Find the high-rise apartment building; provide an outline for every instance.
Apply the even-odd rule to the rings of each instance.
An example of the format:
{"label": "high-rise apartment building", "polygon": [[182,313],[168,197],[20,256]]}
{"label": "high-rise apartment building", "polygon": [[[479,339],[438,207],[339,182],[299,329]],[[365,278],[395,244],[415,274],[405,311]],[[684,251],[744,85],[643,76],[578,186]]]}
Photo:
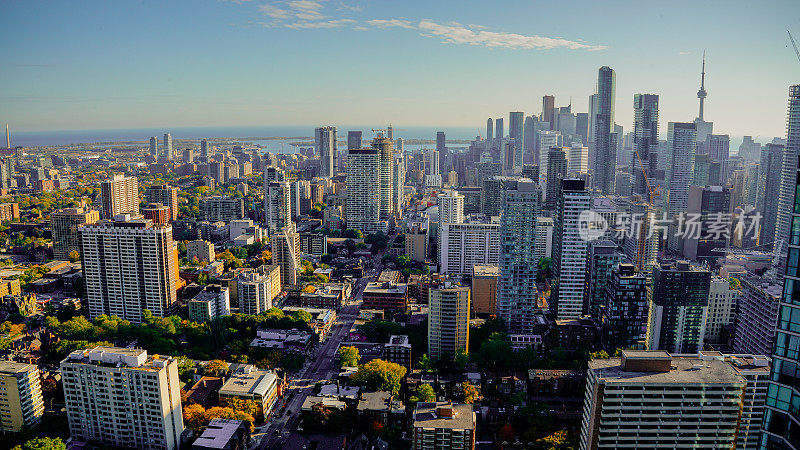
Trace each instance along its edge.
{"label": "high-rise apartment building", "polygon": [[512,161],[513,162],[512,166],[516,169],[521,170],[523,164],[524,146],[524,112],[509,112],[509,138],[514,142],[514,149]]}
{"label": "high-rise apartment building", "polygon": [[110,180],[103,181],[101,184],[101,194],[103,209],[103,217],[107,219],[112,218],[118,214],[128,214],[137,215],[140,213],[139,190],[138,181],[136,177],[127,177],[122,174],[114,174]]}
{"label": "high-rise apartment building", "polygon": [[537,262],[542,258],[550,258],[552,255],[552,250],[554,230],[554,222],[552,217],[540,216],[536,218],[536,242],[534,252],[534,258]]}
{"label": "high-rise apartment building", "polygon": [[81,248],[79,230],[80,226],[87,224],[93,224],[99,220],[99,212],[81,207],[82,208],[68,208],[56,211],[51,214],[51,226],[53,246],[53,255],[56,260],[69,260],[71,252],[76,251],[80,253]]}
{"label": "high-rise apartment building", "polygon": [[327,126],[315,129],[315,142],[317,149],[317,153],[320,158],[320,165],[318,175],[323,178],[332,178],[335,174],[335,162],[337,147],[336,127]]}
{"label": "high-rise apartment building", "polygon": [[706,140],[704,148],[705,152],[710,156],[711,160],[720,164],[721,169],[720,184],[726,184],[729,174],[730,176],[729,159],[729,153],[730,139],[729,135],[710,134]]}
{"label": "high-rise apartment building", "polygon": [[498,265],[491,265],[473,264],[471,294],[472,310],[477,314],[492,315],[496,314],[497,289],[500,272]]}
{"label": "high-rise apartment building", "polygon": [[178,201],[178,191],[177,187],[173,187],[165,184],[155,184],[147,188],[145,192],[145,199],[147,203],[160,203],[170,208],[169,222],[176,220],[179,212]]}
{"label": "high-rise apartment building", "polygon": [[358,229],[365,233],[373,233],[386,230],[386,223],[380,219],[381,206],[380,165],[380,159],[377,149],[368,149],[348,150],[347,181],[346,216],[347,228]]}
{"label": "high-rise apartment building", "polygon": [[525,333],[532,330],[534,313],[537,307],[538,292],[536,283],[537,261],[535,254],[536,242],[536,221],[541,209],[541,190],[536,183],[526,179],[521,179],[502,191],[503,199],[502,215],[500,221],[500,277],[498,289],[497,313],[512,333]]}
{"label": "high-rise apartment building", "polygon": [[777,220],[779,199],[781,190],[781,176],[782,166],[785,149],[784,145],[768,143],[762,148],[756,197],[757,209],[762,215],[762,223],[759,238],[760,245],[767,245],[775,242]]}
{"label": "high-rise apartment building", "polygon": [[562,180],[567,177],[567,165],[566,155],[563,149],[558,147],[553,147],[548,151],[547,164],[547,179],[544,205],[545,209],[554,210],[557,204]]}
{"label": "high-rise apartment building", "polygon": [[[736,302],[740,290],[732,289],[729,279],[714,275],[710,280],[708,307],[704,328],[705,332],[704,337],[704,342],[714,344],[721,343],[723,328],[732,324],[735,316],[736,308]],[[757,354],[767,354],[764,351]]]}
{"label": "high-rise apartment building", "polygon": [[672,355],[663,351],[643,351],[623,350],[620,358],[594,359],[589,362],[580,444],[580,450],[606,449],[680,448],[686,446],[693,448],[746,448],[758,434],[757,423],[764,410],[757,403],[762,400],[768,361],[764,356],[738,355],[725,355],[715,352],[686,355]]}
{"label": "high-rise apartment building", "polygon": [[230,314],[230,303],[229,288],[216,285],[206,285],[198,294],[188,301],[189,319],[194,322],[199,323],[210,322],[217,318]]}
{"label": "high-rise apartment building", "polygon": [[738,353],[771,354],[774,343],[781,303],[782,288],[774,278],[749,275],[740,278],[741,292],[737,300],[735,325],[733,335],[733,350]]}
{"label": "high-rise apartment building", "polygon": [[154,136],[150,138],[149,145],[149,154],[155,158],[157,159],[158,157],[158,142],[157,137]]}
{"label": "high-rise apartment building", "polygon": [[177,251],[173,241],[171,225],[154,226],[149,219],[132,219],[127,215],[117,215],[114,220],[103,220],[91,225],[81,227],[81,249],[83,272],[85,280],[85,296],[91,318],[104,314],[117,316],[135,323],[141,322],[143,311],[147,308],[154,316],[165,317],[172,313],[176,304],[176,284],[178,276]]}
{"label": "high-rise apartment building", "polygon": [[693,265],[685,261],[654,265],[652,276],[652,285],[648,293],[649,320],[647,333],[648,339],[648,348],[654,350],[663,350],[674,353],[694,353],[701,350],[705,333],[704,328],[708,305],[708,297],[711,275],[709,270],[705,267]]}
{"label": "high-rise apartment building", "polygon": [[649,188],[653,188],[651,180],[655,180],[658,166],[658,155],[657,151],[658,139],[658,95],[650,94],[634,94],[634,153],[632,161],[632,193],[637,194],[651,201]]}
{"label": "high-rise apartment building", "polygon": [[791,220],[794,209],[794,205],[796,185],[796,170],[798,166],[798,155],[800,155],[800,85],[792,85],[789,91],[787,122],[787,136],[781,172],[780,190],[778,201],[775,235],[776,252],[778,252],[782,265],[785,258],[791,226]]}
{"label": "high-rise apartment building", "polygon": [[543,96],[542,116],[542,120],[550,124],[550,130],[555,130],[555,109],[554,96],[550,95]]}
{"label": "high-rise apartment building", "polygon": [[376,150],[380,161],[379,181],[380,191],[380,204],[379,213],[381,221],[388,221],[395,211],[393,201],[396,195],[393,185],[394,177],[394,156],[393,141],[389,138],[380,135],[372,140],[372,148]]}
{"label": "high-rise apartment building", "polygon": [[284,181],[264,183],[265,219],[265,223],[268,230],[273,233],[292,224],[291,191],[291,186],[289,182]]}
{"label": "high-rise apartment building", "polygon": [[208,140],[206,139],[202,139],[201,141],[200,156],[206,161],[209,156],[209,149]]}
{"label": "high-rise apartment building", "polygon": [[699,214],[699,223],[698,232],[687,233],[683,241],[683,255],[687,258],[694,260],[711,262],[719,257],[721,253],[713,250],[728,247],[730,235],[729,231],[731,224],[725,221],[730,208],[730,192],[727,187],[717,186],[699,186],[691,185],[688,194],[687,214]]}
{"label": "high-rise apartment building", "polygon": [[551,309],[559,320],[579,318],[583,313],[584,295],[588,242],[580,236],[579,221],[581,213],[590,209],[591,196],[585,188],[585,181],[580,179],[564,179],[562,183],[556,208],[553,250],[553,275],[555,279],[555,286],[551,295]]}
{"label": "high-rise apartment building", "polygon": [[441,224],[452,223],[460,223],[464,221],[464,196],[457,191],[453,190],[446,190],[437,196],[437,200],[439,211],[439,220]]}
{"label": "high-rise apartment building", "polygon": [[571,177],[578,177],[588,173],[588,148],[574,141],[571,146],[564,148],[566,154],[567,164],[567,175]]}
{"label": "high-rise apartment building", "polygon": [[187,253],[187,257],[190,261],[195,258],[200,262],[205,261],[208,263],[214,262],[216,258],[215,248],[213,243],[202,240],[193,240],[186,243]]}
{"label": "high-rise apartment building", "polygon": [[281,283],[285,286],[293,286],[297,284],[297,270],[299,266],[299,261],[300,237],[293,225],[284,228],[277,232],[271,235],[271,239],[273,260],[273,264],[280,266],[281,272]]}
{"label": "high-rise apartment building", "polygon": [[498,143],[502,143],[503,138],[505,137],[504,134],[504,119],[502,118],[498,118],[496,119],[495,120],[495,134],[494,138]]}
{"label": "high-rise apartment building", "polygon": [[469,351],[470,288],[447,284],[430,288],[428,302],[429,308],[428,331],[428,354],[435,360],[447,357],[453,358],[459,350]]}
{"label": "high-rise apartment building", "polygon": [[265,312],[273,307],[273,301],[281,292],[282,279],[281,276],[282,268],[278,265],[263,265],[254,270],[241,272],[237,279],[237,292],[239,312],[243,314],[257,315]]}
{"label": "high-rise apartment building", "polygon": [[610,281],[612,275],[619,265],[625,261],[625,256],[613,241],[602,239],[588,241],[583,314],[589,314],[598,319],[606,298],[606,287]]}
{"label": "high-rise apartment building", "polygon": [[214,222],[221,221],[227,222],[244,218],[244,200],[240,198],[236,198],[223,196],[202,197],[199,201],[200,219],[204,221]]}
{"label": "high-rise apartment building", "polygon": [[487,142],[491,143],[493,139],[493,136],[494,126],[492,118],[488,118],[487,121],[487,125],[486,138]]}
{"label": "high-rise apartment building", "polygon": [[648,303],[647,294],[648,280],[645,275],[637,272],[632,264],[619,264],[612,272],[605,286],[604,303],[600,311],[599,321],[602,328],[602,341],[605,348],[611,350],[619,348],[624,349],[644,349],[646,345],[648,318]]}
{"label": "high-rise apartment building", "polygon": [[149,356],[146,350],[138,349],[107,347],[96,347],[90,350],[78,350],[71,353],[60,365],[69,428],[72,439],[117,448],[128,448],[174,450],[180,448],[181,434],[184,430],[177,360],[167,356],[155,355]]}
{"label": "high-rise apartment building", "polygon": [[473,267],[477,264],[487,264],[498,265],[500,253],[500,222],[487,220],[480,217],[470,217],[457,223],[442,223],[439,234],[438,257],[440,272],[452,275],[463,275],[471,273]]}
{"label": "high-rise apartment building", "polygon": [[34,429],[40,424],[45,408],[41,386],[41,377],[38,367],[34,364],[27,364],[11,361],[0,361],[0,431],[15,433],[21,431],[23,427],[29,430]]}
{"label": "high-rise apartment building", "polygon": [[606,66],[599,68],[597,88],[597,111],[594,124],[595,162],[593,169],[594,186],[603,193],[609,195],[614,193],[616,166],[616,144],[611,135],[614,131],[615,74],[614,70]]}
{"label": "high-rise apartment building", "polygon": [[400,217],[406,205],[405,186],[406,172],[405,157],[402,152],[402,150],[398,148],[398,152],[393,157],[394,161],[392,167],[392,205],[394,209],[394,214],[398,217]]}
{"label": "high-rise apartment building", "polygon": [[688,204],[688,193],[690,184],[693,179],[693,166],[696,149],[696,125],[692,123],[668,122],[668,146],[671,156],[670,164],[668,213],[670,217],[686,211]]}
{"label": "high-rise apartment building", "polygon": [[172,137],[170,133],[163,134],[163,144],[164,156],[167,160],[172,161],[174,160],[173,141]]}
{"label": "high-rise apartment building", "polygon": [[414,410],[412,418],[412,450],[474,450],[475,446],[476,416],[473,405],[463,404],[454,404],[450,402],[418,402]]}
{"label": "high-rise apartment building", "polygon": [[437,131],[436,136],[436,151],[440,153],[441,154],[446,154],[447,151],[446,140],[445,132],[441,131]]}

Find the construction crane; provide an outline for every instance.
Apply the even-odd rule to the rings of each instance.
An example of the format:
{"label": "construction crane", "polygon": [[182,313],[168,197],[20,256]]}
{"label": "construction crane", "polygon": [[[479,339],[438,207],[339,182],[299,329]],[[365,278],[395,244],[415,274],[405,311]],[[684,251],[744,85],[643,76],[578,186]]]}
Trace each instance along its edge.
{"label": "construction crane", "polygon": [[800,61],[800,51],[799,51],[795,41],[789,30],[787,30],[787,33],[789,37],[790,41],[797,56],[799,61]]}
{"label": "construction crane", "polygon": [[647,172],[642,161],[640,156],[637,150],[634,150],[635,155],[639,162],[639,165],[642,172],[645,183],[649,193],[648,198],[648,204],[652,205],[655,198],[660,195],[660,189],[654,189],[651,185],[649,180],[647,176]]}

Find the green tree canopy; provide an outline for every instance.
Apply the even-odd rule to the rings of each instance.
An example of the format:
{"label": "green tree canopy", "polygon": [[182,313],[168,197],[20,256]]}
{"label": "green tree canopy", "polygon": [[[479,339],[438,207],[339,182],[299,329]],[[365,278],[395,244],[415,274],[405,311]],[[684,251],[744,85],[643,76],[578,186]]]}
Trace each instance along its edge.
{"label": "green tree canopy", "polygon": [[352,346],[339,347],[338,353],[340,360],[340,365],[347,367],[356,367],[360,361],[361,357],[357,348]]}
{"label": "green tree canopy", "polygon": [[351,381],[355,384],[366,386],[368,389],[385,391],[389,391],[396,395],[399,392],[402,380],[406,373],[406,368],[398,364],[379,359],[375,359],[361,366],[351,377]]}

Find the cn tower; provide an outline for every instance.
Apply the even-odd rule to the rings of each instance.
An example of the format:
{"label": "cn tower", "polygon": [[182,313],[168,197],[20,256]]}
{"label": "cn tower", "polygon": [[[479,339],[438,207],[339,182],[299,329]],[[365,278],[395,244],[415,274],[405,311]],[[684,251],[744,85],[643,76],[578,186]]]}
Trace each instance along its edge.
{"label": "cn tower", "polygon": [[699,114],[698,118],[700,122],[704,121],[703,115],[704,111],[704,101],[707,96],[707,92],[704,88],[704,84],[705,70],[704,71],[705,63],[705,51],[703,54],[702,68],[701,75],[701,85],[700,89],[697,93],[697,96],[700,102],[699,105]]}

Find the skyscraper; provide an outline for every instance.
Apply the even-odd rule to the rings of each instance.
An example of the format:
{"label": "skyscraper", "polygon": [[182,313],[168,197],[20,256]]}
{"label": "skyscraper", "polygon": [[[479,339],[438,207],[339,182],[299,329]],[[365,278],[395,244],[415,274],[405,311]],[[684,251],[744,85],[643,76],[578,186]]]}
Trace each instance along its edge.
{"label": "skyscraper", "polygon": [[445,132],[441,131],[437,131],[436,136],[436,151],[440,152],[440,154],[442,154],[446,153],[446,141]]}
{"label": "skyscraper", "polygon": [[768,143],[763,148],[761,154],[761,161],[759,166],[758,191],[756,197],[758,204],[757,209],[762,213],[762,223],[759,240],[760,245],[771,245],[775,239],[779,199],[779,195],[781,191],[781,176],[782,166],[785,149],[783,145]]}
{"label": "skyscraper", "polygon": [[170,133],[166,133],[163,137],[163,145],[164,155],[168,161],[174,161],[173,142],[172,137]]}
{"label": "skyscraper", "polygon": [[647,332],[649,350],[664,350],[671,353],[695,353],[702,350],[706,310],[708,306],[708,297],[711,275],[709,269],[699,266],[693,265],[686,261],[681,261],[674,263],[657,264],[653,267],[652,282],[648,300],[649,314],[649,322]]}
{"label": "skyscraper", "polygon": [[281,275],[280,279],[282,286],[293,286],[297,284],[297,270],[299,266],[298,253],[300,245],[300,239],[299,235],[295,230],[293,224],[271,235],[270,239],[272,246],[273,260],[273,264],[280,266]]}
{"label": "skyscraper", "polygon": [[671,161],[669,183],[669,199],[668,212],[670,217],[685,211],[688,205],[688,192],[690,183],[693,179],[693,166],[697,143],[696,138],[696,125],[692,123],[668,122],[668,147],[671,154]]}
{"label": "skyscraper", "polygon": [[454,190],[447,190],[437,196],[439,211],[439,217],[440,223],[460,223],[464,221],[464,196],[456,191]]}
{"label": "skyscraper", "polygon": [[346,220],[348,228],[358,229],[365,233],[374,233],[378,231],[385,231],[386,223],[381,221],[381,213],[380,157],[376,148],[348,150],[346,206]]}
{"label": "skyscraper", "polygon": [[502,140],[504,137],[504,125],[503,118],[498,118],[496,119],[495,120],[495,138],[498,142],[502,142]]}
{"label": "skyscraper", "polygon": [[335,160],[337,148],[336,127],[328,126],[315,129],[315,142],[320,160],[319,176],[323,178],[330,178],[335,175]]}
{"label": "skyscraper", "polygon": [[514,141],[515,150],[513,160],[513,167],[521,169],[523,164],[524,128],[523,129],[524,121],[524,112],[509,112],[509,138]]}
{"label": "skyscraper", "polygon": [[[800,355],[797,350],[800,346],[800,337],[797,333],[797,319],[800,315],[800,270],[797,262],[800,257],[800,227],[788,225],[800,222],[800,211],[794,206],[797,201],[796,195],[788,195],[788,191],[796,192],[800,178],[800,172],[797,165],[797,153],[800,148],[800,85],[792,85],[790,89],[787,134],[787,143],[782,175],[781,203],[779,203],[779,218],[776,236],[788,245],[788,261],[784,281],[784,287],[774,345],[771,381],[767,394],[767,405],[762,433],[761,449],[800,449],[800,410],[797,405],[800,398]],[[783,183],[790,179],[794,180],[787,188],[785,197]]]}
{"label": "skyscraper", "polygon": [[547,178],[544,207],[545,209],[554,210],[557,204],[562,180],[567,177],[567,163],[565,153],[561,147],[551,147],[548,152],[547,163]]}
{"label": "skyscraper", "polygon": [[605,194],[614,194],[614,190],[616,167],[616,142],[610,137],[614,130],[615,75],[614,70],[606,66],[599,68],[597,90],[597,110],[594,133],[595,141],[595,162],[593,172],[594,186]]}
{"label": "skyscraper", "polygon": [[583,314],[588,314],[595,318],[599,318],[601,310],[605,303],[606,295],[606,288],[614,272],[620,264],[625,261],[625,256],[614,242],[606,239],[596,239],[588,242],[584,295],[584,307]]}
{"label": "skyscraper", "polygon": [[394,160],[393,141],[386,137],[380,135],[372,140],[372,148],[376,149],[380,160],[380,175],[379,179],[380,187],[380,217],[382,221],[388,221],[390,217],[394,214],[393,200],[395,196],[393,189],[393,168]]}
{"label": "skyscraper", "polygon": [[176,285],[178,276],[177,251],[173,242],[171,225],[155,226],[148,219],[132,219],[126,215],[119,215],[113,220],[105,220],[81,227],[81,251],[87,303],[91,319],[103,314],[116,316],[137,323],[142,322],[143,312],[146,308],[156,317],[165,317],[172,313],[177,300]]}
{"label": "skyscraper", "polygon": [[245,314],[257,315],[265,312],[273,307],[273,300],[281,293],[281,269],[279,265],[262,265],[256,269],[241,272],[236,279],[237,287],[237,293],[240,313]]}
{"label": "skyscraper", "polygon": [[720,172],[719,183],[723,185],[727,183],[730,174],[729,161],[729,153],[730,139],[729,135],[710,134],[706,139],[705,150],[711,160],[720,164]]}
{"label": "skyscraper", "polygon": [[712,229],[719,226],[719,218],[724,218],[730,209],[730,191],[728,187],[716,186],[698,186],[692,185],[689,189],[688,205],[686,210],[687,214],[699,214],[699,233],[688,233],[683,243],[683,255],[690,259],[712,263],[721,255],[713,249],[728,247],[730,237],[721,233],[715,234]]}
{"label": "skyscraper", "polygon": [[264,198],[265,224],[270,233],[274,233],[292,224],[291,217],[291,187],[289,182],[285,181],[275,181],[264,184]]}
{"label": "skyscraper", "polygon": [[491,143],[493,139],[493,135],[494,127],[492,118],[488,118],[487,121],[487,126],[486,139],[491,145]]}
{"label": "skyscraper", "polygon": [[138,185],[138,181],[136,177],[127,177],[122,174],[113,174],[112,179],[101,182],[101,193],[104,218],[110,219],[119,214],[127,214],[138,215],[140,212],[140,207]]}
{"label": "skyscraper", "polygon": [[207,159],[209,155],[209,151],[208,140],[204,138],[204,139],[201,140],[201,149],[200,154],[201,158]]}
{"label": "skyscraper", "polygon": [[430,288],[428,301],[429,309],[428,332],[428,353],[435,361],[444,357],[454,357],[459,350],[469,351],[470,288],[445,283],[444,285]]}
{"label": "skyscraper", "polygon": [[605,286],[604,303],[601,313],[602,341],[605,348],[610,349],[622,348],[627,349],[643,349],[646,345],[646,336],[648,317],[647,278],[644,274],[638,273],[632,264],[619,264],[612,272],[608,281]]}
{"label": "skyscraper", "polygon": [[658,95],[648,94],[634,94],[634,149],[632,173],[633,180],[632,193],[638,194],[651,201],[648,186],[652,181],[656,179],[655,174],[657,170],[658,120]]}
{"label": "skyscraper", "polygon": [[500,278],[498,286],[497,313],[512,333],[526,333],[533,329],[533,318],[537,305],[538,290],[536,285],[537,261],[535,256],[536,240],[536,220],[541,210],[541,191],[537,184],[529,180],[522,179],[513,183],[507,183],[502,192],[503,202],[500,230],[501,247],[500,260]]}
{"label": "skyscraper", "polygon": [[537,158],[535,153],[536,147],[536,125],[538,121],[538,118],[534,116],[527,116],[524,121],[523,134],[523,160],[524,164],[533,164],[537,162]]}
{"label": "skyscraper", "polygon": [[791,225],[791,216],[794,209],[794,204],[796,185],[796,170],[798,166],[798,155],[800,155],[800,85],[794,85],[790,87],[788,105],[787,128],[787,138],[782,165],[780,191],[778,201],[775,235],[776,251],[782,262],[785,258]]}
{"label": "skyscraper", "polygon": [[581,213],[590,209],[591,196],[585,188],[585,181],[581,179],[563,179],[561,185],[556,209],[553,248],[553,275],[556,281],[551,300],[550,308],[558,320],[579,318],[583,312],[584,290],[586,271],[588,242],[580,236],[579,221]]}
{"label": "skyscraper", "polygon": [[555,113],[554,96],[550,95],[543,96],[542,116],[542,120],[550,124],[549,129],[551,130],[555,130]]}
{"label": "skyscraper", "polygon": [[149,149],[150,155],[157,159],[158,157],[158,144],[157,137],[154,136],[150,138],[149,145]]}
{"label": "skyscraper", "polygon": [[348,136],[347,140],[348,150],[355,149],[360,149],[362,146],[362,131],[348,131]]}
{"label": "skyscraper", "polygon": [[39,426],[45,409],[41,386],[41,377],[37,364],[27,364],[11,361],[0,361],[0,408],[2,415],[0,422],[0,430],[4,433],[13,433],[20,432],[24,428],[31,430]]}

